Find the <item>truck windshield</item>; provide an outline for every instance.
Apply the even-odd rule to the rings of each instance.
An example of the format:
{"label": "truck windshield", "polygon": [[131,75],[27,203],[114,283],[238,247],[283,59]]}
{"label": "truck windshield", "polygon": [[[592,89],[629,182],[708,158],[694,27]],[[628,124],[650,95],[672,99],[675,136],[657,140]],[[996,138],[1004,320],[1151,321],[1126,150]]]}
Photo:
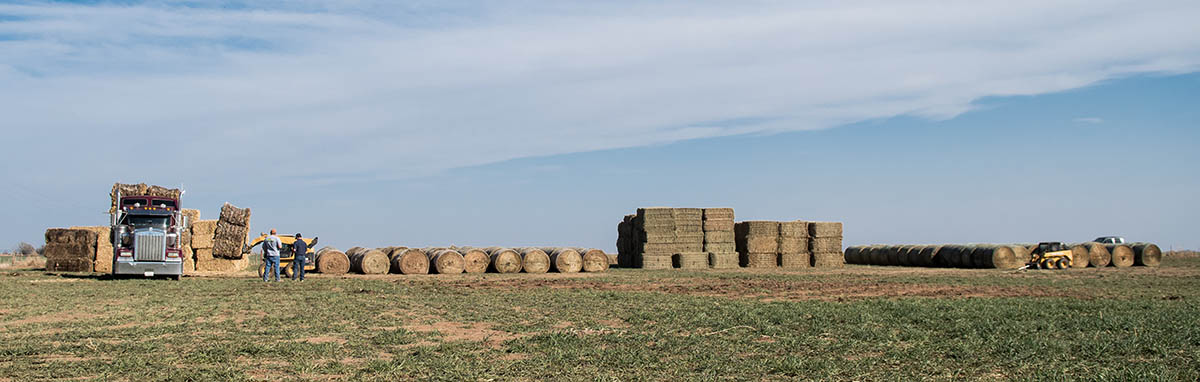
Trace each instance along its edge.
{"label": "truck windshield", "polygon": [[168,217],[158,216],[128,216],[126,222],[126,223],[134,227],[134,229],[147,228],[154,228],[166,230],[168,223]]}

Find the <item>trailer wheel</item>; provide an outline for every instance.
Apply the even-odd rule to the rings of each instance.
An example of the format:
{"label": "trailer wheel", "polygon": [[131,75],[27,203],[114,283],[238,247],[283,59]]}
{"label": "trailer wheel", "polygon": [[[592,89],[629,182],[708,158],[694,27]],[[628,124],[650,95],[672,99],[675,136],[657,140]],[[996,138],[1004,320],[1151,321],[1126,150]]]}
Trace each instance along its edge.
{"label": "trailer wheel", "polygon": [[258,275],[260,279],[264,277],[266,270],[265,262],[262,262],[258,268]]}

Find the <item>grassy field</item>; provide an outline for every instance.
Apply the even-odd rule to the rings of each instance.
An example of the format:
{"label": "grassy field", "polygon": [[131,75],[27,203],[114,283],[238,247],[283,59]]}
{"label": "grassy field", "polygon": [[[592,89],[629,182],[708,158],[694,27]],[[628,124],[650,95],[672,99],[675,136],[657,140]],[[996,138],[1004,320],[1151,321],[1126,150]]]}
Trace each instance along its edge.
{"label": "grassy field", "polygon": [[305,282],[264,283],[249,277],[189,277],[182,280],[112,280],[86,275],[60,275],[34,271],[0,272],[0,380],[78,379],[127,380],[755,380],[827,379],[831,380],[1200,380],[1200,258],[1169,258],[1161,268],[1098,269],[1020,272],[855,266],[834,270],[697,272],[616,270],[603,274],[313,277]]}

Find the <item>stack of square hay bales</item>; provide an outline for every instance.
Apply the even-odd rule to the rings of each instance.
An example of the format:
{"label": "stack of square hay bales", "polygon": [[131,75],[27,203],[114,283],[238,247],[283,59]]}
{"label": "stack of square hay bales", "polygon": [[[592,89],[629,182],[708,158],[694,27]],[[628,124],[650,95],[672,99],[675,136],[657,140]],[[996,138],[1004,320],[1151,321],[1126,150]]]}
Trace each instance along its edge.
{"label": "stack of square hay bales", "polygon": [[734,210],[730,208],[703,208],[704,252],[708,254],[708,265],[715,269],[722,269],[737,268],[739,264],[739,258],[736,247],[734,229]]}
{"label": "stack of square hay bales", "polygon": [[92,271],[103,273],[112,273],[114,250],[111,233],[111,227],[107,226],[76,226],[69,229],[78,229],[90,231],[96,233],[97,237],[96,245],[91,256],[89,256],[93,262],[93,267]]}
{"label": "stack of square hay bales", "polygon": [[226,202],[222,207],[215,231],[214,239],[213,256],[217,258],[235,260],[244,258],[243,250],[249,234],[250,208],[240,209]]}
{"label": "stack of square hay bales", "polygon": [[42,253],[46,258],[46,270],[54,272],[92,272],[94,268],[94,258],[99,236],[96,232],[84,229],[51,228],[46,231],[45,236],[46,245]]}
{"label": "stack of square hay bales", "polygon": [[782,268],[807,268],[811,266],[811,254],[809,248],[809,228],[806,221],[796,221],[780,222],[779,246],[778,250],[779,256],[779,263]]}
{"label": "stack of square hay bales", "polygon": [[241,259],[222,259],[214,256],[214,238],[218,220],[196,220],[191,227],[191,247],[194,254],[194,262],[195,270],[199,272],[235,272],[247,268],[249,264],[249,259],[245,257]]}
{"label": "stack of square hay bales", "polygon": [[812,254],[812,263],[814,267],[840,267],[844,266],[845,259],[842,251],[843,229],[843,224],[840,222],[809,222],[808,225],[810,238],[809,243],[810,250]]}
{"label": "stack of square hay bales", "polygon": [[770,268],[778,266],[778,260],[780,228],[780,223],[773,221],[746,221],[735,224],[735,235],[736,247],[740,255],[740,262],[743,267],[754,268]]}
{"label": "stack of square hay bales", "polygon": [[707,255],[703,250],[702,210],[697,208],[639,208],[633,220],[633,229],[636,240],[634,258],[635,262],[645,269],[669,269],[674,264],[689,268],[698,267],[702,258],[705,269],[708,261]]}
{"label": "stack of square hay bales", "polygon": [[195,272],[196,268],[195,263],[195,255],[192,243],[192,226],[200,220],[200,211],[195,209],[185,209],[180,210],[182,216],[184,216],[188,225],[180,234],[180,246],[182,253],[181,255],[184,260],[184,273],[189,274]]}
{"label": "stack of square hay bales", "polygon": [[633,221],[636,215],[625,215],[617,227],[618,235],[617,243],[618,255],[617,266],[631,269],[635,264],[633,260],[637,242],[634,233]]}

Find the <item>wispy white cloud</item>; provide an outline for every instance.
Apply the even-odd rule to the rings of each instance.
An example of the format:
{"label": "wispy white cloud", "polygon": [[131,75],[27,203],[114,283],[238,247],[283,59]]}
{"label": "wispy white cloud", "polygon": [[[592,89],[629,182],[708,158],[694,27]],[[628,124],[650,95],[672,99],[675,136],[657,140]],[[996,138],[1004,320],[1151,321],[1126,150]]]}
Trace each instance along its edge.
{"label": "wispy white cloud", "polygon": [[1091,125],[1104,123],[1104,119],[1097,117],[1079,117],[1072,120],[1074,123]]}
{"label": "wispy white cloud", "polygon": [[[281,166],[303,168],[327,182],[412,176],[514,158],[663,143],[714,136],[826,128],[857,121],[901,115],[947,118],[971,109],[971,101],[984,96],[1037,94],[1065,90],[1129,74],[1189,72],[1200,66],[1200,32],[1194,25],[1200,5],[1192,1],[1108,1],[842,2],[723,2],[570,4],[457,2],[446,5],[396,7],[389,3],[355,2],[334,10],[323,4],[282,2],[259,8],[204,8],[163,5],[73,5],[32,3],[0,6],[0,106],[5,140],[22,142],[20,155],[53,152],[55,159],[20,168],[4,167],[4,173],[52,174],[66,166],[80,177],[42,176],[41,182],[61,183],[108,180],[134,165],[165,178],[234,185],[258,168]],[[113,156],[113,141],[140,145],[135,154]],[[180,145],[178,150],[137,142],[138,137]],[[147,163],[144,158],[179,158]]]}

